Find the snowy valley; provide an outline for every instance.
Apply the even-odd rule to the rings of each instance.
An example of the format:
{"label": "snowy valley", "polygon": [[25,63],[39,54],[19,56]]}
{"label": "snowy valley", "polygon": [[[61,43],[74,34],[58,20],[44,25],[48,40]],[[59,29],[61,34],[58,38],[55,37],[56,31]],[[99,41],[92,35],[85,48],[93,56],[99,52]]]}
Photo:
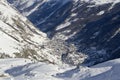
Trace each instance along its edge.
{"label": "snowy valley", "polygon": [[120,55],[118,55],[120,52],[120,26],[120,0],[23,0],[25,1],[19,0],[8,0],[12,6],[16,7],[19,11],[31,21],[34,25],[42,31],[46,33],[49,38],[54,40],[55,39],[60,39],[69,43],[75,44],[78,50],[77,51],[86,55],[89,57],[85,62],[85,64],[88,64],[93,65],[102,62],[120,57]]}
{"label": "snowy valley", "polygon": [[120,0],[0,0],[0,80],[120,80],[120,70],[119,72],[120,66]]}

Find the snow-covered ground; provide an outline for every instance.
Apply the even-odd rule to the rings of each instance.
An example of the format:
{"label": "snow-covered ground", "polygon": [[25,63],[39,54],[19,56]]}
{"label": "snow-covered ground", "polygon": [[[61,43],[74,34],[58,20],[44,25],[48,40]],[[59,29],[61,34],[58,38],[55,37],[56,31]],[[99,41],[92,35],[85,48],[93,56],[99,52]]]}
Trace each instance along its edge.
{"label": "snow-covered ground", "polygon": [[75,73],[71,76],[72,77],[67,80],[120,80],[120,76],[119,78],[120,74],[120,70],[119,72],[120,66],[120,59],[117,59],[113,60],[99,64],[92,67],[87,68],[89,67],[80,67],[80,71],[76,73]]}
{"label": "snow-covered ground", "polygon": [[16,58],[17,59],[13,58],[15,59],[0,59],[0,80],[120,80],[120,73],[119,69],[120,65],[120,59],[117,59],[113,60],[103,63],[96,65],[92,67],[82,67],[80,66],[79,70],[78,68],[68,67],[69,68],[62,67],[52,64],[45,63],[39,62],[35,63],[27,59],[24,59],[20,58],[22,59]]}
{"label": "snow-covered ground", "polygon": [[31,61],[27,59],[17,59],[19,58],[15,59],[16,58],[12,59],[0,59],[0,80],[64,80],[59,78],[53,77],[53,75],[54,77],[56,73],[64,72],[62,71],[64,70],[56,65],[45,63],[40,62],[36,63]]}
{"label": "snow-covered ground", "polygon": [[[80,0],[82,1],[91,3],[95,3],[97,5],[107,4],[110,3],[116,3],[120,2],[120,0]],[[74,0],[77,1],[79,0]]]}
{"label": "snow-covered ground", "polygon": [[[31,40],[32,42],[31,43],[36,45],[37,43],[39,47],[45,40],[46,42],[47,37],[46,39],[46,34],[43,33],[34,27],[27,19],[27,18],[24,17],[18,12],[9,5],[5,0],[1,0],[0,3],[0,8],[1,6],[0,11],[0,45],[1,43],[0,48],[0,53],[5,53],[10,54],[16,52],[18,52],[21,46],[22,46],[23,49],[23,45],[27,44],[25,43],[25,39],[29,39],[29,41]],[[21,30],[20,28],[21,26]]]}
{"label": "snow-covered ground", "polygon": [[[29,50],[35,51],[34,55],[30,56],[32,55],[26,56],[29,58],[33,59],[33,57],[35,57],[40,60],[40,59],[42,60],[44,59],[49,61],[52,62],[57,60],[55,56],[54,54],[54,56],[51,54],[49,54],[53,52],[53,50],[51,49],[46,47],[45,45],[45,43],[46,45],[49,40],[47,37],[47,35],[36,28],[34,26],[26,17],[22,16],[19,12],[9,5],[9,3],[5,0],[0,0],[0,58],[1,56],[1,55],[5,55],[5,54],[11,57],[21,57],[15,54],[17,53],[21,54],[25,53],[23,51],[24,49],[27,50],[31,51]],[[28,52],[28,54],[31,54],[31,52]],[[44,49],[43,47],[44,45]],[[49,59],[51,60],[48,60]],[[58,64],[58,61],[57,62]]]}

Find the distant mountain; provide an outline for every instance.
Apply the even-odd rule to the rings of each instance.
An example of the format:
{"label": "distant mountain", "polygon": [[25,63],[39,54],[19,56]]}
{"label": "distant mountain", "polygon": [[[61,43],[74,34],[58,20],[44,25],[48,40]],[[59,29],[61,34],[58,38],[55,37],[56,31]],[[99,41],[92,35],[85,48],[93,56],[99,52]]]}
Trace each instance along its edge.
{"label": "distant mountain", "polygon": [[28,17],[29,20],[41,30],[44,32],[46,32],[50,38],[59,38],[65,40],[70,43],[74,43],[78,48],[79,50],[77,51],[84,53],[88,55],[89,57],[86,61],[86,63],[93,62],[93,64],[94,64],[111,59],[120,57],[120,32],[120,1],[118,0],[23,0],[25,1],[19,0],[8,0],[8,2],[9,2],[19,10],[23,15]]}

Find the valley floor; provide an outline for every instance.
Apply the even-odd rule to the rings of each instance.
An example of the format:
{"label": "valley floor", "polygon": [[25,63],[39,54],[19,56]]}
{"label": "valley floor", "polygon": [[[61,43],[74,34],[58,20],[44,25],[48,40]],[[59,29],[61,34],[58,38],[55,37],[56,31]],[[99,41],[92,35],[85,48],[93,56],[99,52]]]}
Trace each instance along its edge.
{"label": "valley floor", "polygon": [[32,60],[24,59],[15,58],[13,59],[0,59],[0,80],[120,80],[120,70],[119,72],[120,66],[120,59],[117,59],[113,60],[103,63],[96,65],[92,67],[86,67],[80,66],[79,69],[74,67],[66,67],[68,68],[58,66],[56,65],[39,62],[37,63],[30,61]]}

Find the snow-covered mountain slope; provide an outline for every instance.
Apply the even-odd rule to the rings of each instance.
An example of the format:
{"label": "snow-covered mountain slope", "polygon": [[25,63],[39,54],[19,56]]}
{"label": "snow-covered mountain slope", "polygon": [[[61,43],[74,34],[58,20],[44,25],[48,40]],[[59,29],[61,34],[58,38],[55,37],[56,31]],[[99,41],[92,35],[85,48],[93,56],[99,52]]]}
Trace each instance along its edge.
{"label": "snow-covered mountain slope", "polygon": [[0,57],[4,58],[5,57],[17,57],[28,58],[36,60],[44,61],[49,62],[53,62],[53,63],[57,61],[57,63],[59,63],[54,55],[51,54],[53,50],[47,47],[46,48],[46,44],[49,40],[46,35],[46,34],[40,31],[36,28],[34,27],[32,23],[27,20],[27,18],[23,17],[20,13],[11,7],[6,1],[7,0],[0,0]]}
{"label": "snow-covered mountain slope", "polygon": [[84,67],[80,66],[80,69],[75,69],[67,71],[63,72],[65,73],[58,74],[59,79],[60,78],[64,78],[64,80],[119,80],[120,79],[119,75],[120,77],[120,70],[119,72],[120,63],[120,59],[117,59],[113,60],[99,64],[92,67]]}
{"label": "snow-covered mountain slope", "polygon": [[[109,12],[110,9],[114,8],[115,5],[120,2],[119,0],[23,0],[6,0],[9,2],[19,10],[23,15],[28,17],[29,20],[43,31],[48,33],[50,38],[50,36],[54,36],[57,33],[61,34],[61,33],[65,34],[62,36],[64,36],[63,39],[69,39],[67,38],[72,36],[77,32],[71,32],[70,30],[66,30],[67,27],[69,26],[69,27],[73,25],[72,23],[78,22],[79,21],[84,18],[86,18],[83,16],[85,15],[87,16],[87,12],[86,14],[85,11],[86,9],[88,13],[89,14],[96,17],[96,16],[100,17],[101,15],[106,13]],[[68,34],[70,35],[68,36],[66,36],[65,35]],[[80,14],[81,11],[83,11],[81,14]],[[83,12],[85,14],[83,15],[83,14],[82,14]],[[94,12],[95,11],[97,12]]]}
{"label": "snow-covered mountain slope", "polygon": [[[64,20],[69,14],[69,13],[67,14],[63,14],[69,11],[71,10],[69,9],[73,6],[71,5],[72,1],[70,0],[23,0],[25,1],[21,0],[6,0],[11,3],[22,13],[23,13],[23,15],[27,16],[30,21],[41,29],[42,31],[47,32],[51,30],[52,28],[52,31],[55,27],[56,26]],[[69,6],[69,7],[66,6],[70,5]],[[65,9],[68,8],[67,10]],[[64,19],[62,18],[65,17]],[[52,25],[51,23],[52,21]],[[56,15],[57,14],[59,15]],[[55,22],[57,23],[54,23]]]}
{"label": "snow-covered mountain slope", "polygon": [[1,59],[0,62],[0,66],[1,64],[0,69],[0,80],[60,80],[62,79],[57,79],[52,76],[53,75],[56,73],[64,71],[61,69],[59,69],[59,67],[55,65],[51,64],[44,63],[38,62],[40,63],[34,63],[27,59]]}
{"label": "snow-covered mountain slope", "polygon": [[[9,5],[6,1],[7,0],[1,0],[0,5],[0,40],[0,56],[1,58],[8,57],[14,57],[27,58],[39,61],[47,62],[55,64],[57,64],[61,65],[62,61],[65,63],[73,65],[76,65],[82,62],[83,62],[86,57],[83,56],[85,55],[80,54],[76,54],[76,48],[71,44],[66,44],[65,41],[61,41],[56,39],[57,40],[50,40],[48,39],[46,34],[44,33],[43,33],[33,26],[34,25],[30,22],[18,12]],[[77,58],[79,59],[76,59]]]}
{"label": "snow-covered mountain slope", "polygon": [[[63,5],[67,2],[71,0],[65,0],[63,3],[63,0],[23,0],[25,1],[21,0],[9,0],[7,1],[16,7],[16,8],[20,10],[20,13],[21,11],[24,16],[28,16],[34,13],[37,9],[41,8],[41,6],[46,5],[50,5],[54,6],[58,4],[58,5],[62,7],[62,6],[57,3],[61,3]],[[57,8],[57,7],[56,6],[56,8]]]}
{"label": "snow-covered mountain slope", "polygon": [[115,58],[120,57],[119,53],[120,51],[120,26],[120,0],[33,0],[23,0],[25,1],[19,0],[6,0],[9,2],[19,10],[23,15],[27,16],[30,21],[39,28],[43,31],[47,33],[50,38],[59,38],[67,41],[71,43],[75,43],[79,50],[79,52],[81,52],[86,54],[89,56],[88,60],[85,61],[87,62],[91,62],[92,60],[93,64],[95,64],[106,60]]}
{"label": "snow-covered mountain slope", "polygon": [[[20,10],[20,13],[21,11],[24,16],[28,16],[34,12],[35,10],[36,12],[36,8],[37,10],[39,6],[40,6],[44,3],[50,1],[48,0],[23,0],[25,1],[21,0],[14,0],[16,1],[12,0],[9,0],[7,1],[11,3]],[[23,13],[23,11],[24,11],[24,12]]]}
{"label": "snow-covered mountain slope", "polygon": [[0,80],[119,80],[120,78],[120,73],[119,69],[120,65],[120,59],[117,59],[103,63],[96,65],[92,67],[84,67],[80,66],[80,68],[76,68],[72,67],[71,68],[67,67],[69,68],[61,67],[56,65],[39,62],[37,63],[30,62],[32,61],[25,59],[0,59]]}
{"label": "snow-covered mountain slope", "polygon": [[[111,3],[115,4],[116,3],[120,2],[119,0],[81,0],[80,1],[88,3],[94,3],[96,5],[101,5]],[[76,2],[79,1],[79,0],[75,0]]]}

